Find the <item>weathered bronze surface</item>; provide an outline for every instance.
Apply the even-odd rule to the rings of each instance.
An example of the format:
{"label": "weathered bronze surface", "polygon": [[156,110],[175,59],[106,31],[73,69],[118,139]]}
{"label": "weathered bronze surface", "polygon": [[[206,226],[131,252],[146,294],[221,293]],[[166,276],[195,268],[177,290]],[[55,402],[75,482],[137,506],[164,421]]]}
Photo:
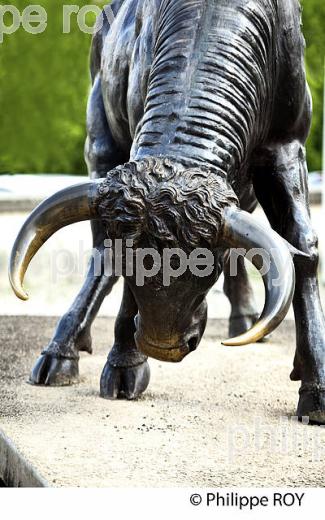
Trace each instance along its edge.
{"label": "weathered bronze surface", "polygon": [[[275,329],[286,315],[293,297],[297,331],[297,346],[292,380],[302,380],[298,416],[309,416],[312,421],[325,423],[325,325],[317,284],[317,240],[311,226],[308,203],[307,170],[304,147],[311,121],[311,102],[304,69],[304,40],[302,35],[300,6],[297,0],[127,0],[112,2],[116,19],[111,28],[104,14],[104,24],[94,37],[91,55],[92,89],[88,104],[86,156],[91,180],[87,186],[71,188],[50,198],[34,211],[22,229],[14,247],[10,268],[11,281],[18,296],[25,298],[22,281],[29,262],[45,240],[64,225],[84,219],[91,218],[95,249],[100,250],[104,266],[104,238],[123,239],[125,260],[127,240],[132,240],[134,250],[147,247],[161,253],[168,248],[180,248],[188,254],[201,247],[213,252],[214,270],[203,278],[187,272],[173,279],[167,288],[160,272],[141,286],[124,270],[124,293],[115,331],[115,342],[101,377],[101,396],[135,398],[145,390],[149,381],[148,355],[165,361],[179,361],[198,346],[204,331],[207,317],[206,296],[223,270],[225,274],[225,291],[231,303],[230,336],[237,336],[226,345],[241,345],[260,340]],[[33,384],[68,384],[77,379],[79,351],[91,351],[91,325],[103,300],[110,293],[118,274],[95,276],[92,259],[86,281],[70,310],[60,321],[52,339],[33,369],[30,379]],[[258,319],[243,259],[239,260],[237,278],[231,276],[229,248],[262,248],[270,257],[270,270],[263,276],[266,289],[266,302],[262,316]],[[258,224],[250,214],[256,207],[258,200],[275,231]],[[281,280],[280,286],[273,283],[278,274]],[[260,261],[256,258],[251,260],[260,268]]]}

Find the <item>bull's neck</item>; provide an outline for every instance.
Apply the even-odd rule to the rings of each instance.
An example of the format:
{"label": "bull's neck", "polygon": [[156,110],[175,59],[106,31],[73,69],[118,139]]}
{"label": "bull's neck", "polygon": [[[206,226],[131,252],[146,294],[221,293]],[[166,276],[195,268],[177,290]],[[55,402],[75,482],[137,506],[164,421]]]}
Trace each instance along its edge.
{"label": "bull's neck", "polygon": [[150,75],[144,116],[138,127],[132,151],[132,158],[139,159],[149,156],[162,156],[175,157],[183,162],[209,164],[226,174],[235,169],[245,160],[251,146],[263,131],[263,120],[267,119],[269,87],[265,78],[273,76],[270,70],[275,13],[276,0],[257,0],[253,2],[242,0],[162,0],[158,17],[155,52]]}

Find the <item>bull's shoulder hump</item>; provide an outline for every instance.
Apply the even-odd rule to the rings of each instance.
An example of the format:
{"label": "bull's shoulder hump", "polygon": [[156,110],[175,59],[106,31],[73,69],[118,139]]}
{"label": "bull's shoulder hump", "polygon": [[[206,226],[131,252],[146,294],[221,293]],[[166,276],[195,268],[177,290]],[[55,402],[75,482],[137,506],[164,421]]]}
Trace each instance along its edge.
{"label": "bull's shoulder hump", "polygon": [[129,0],[114,0],[109,4],[105,5],[102,10],[101,15],[97,19],[92,40],[90,56],[90,64],[92,76],[94,77],[100,69],[101,63],[101,58],[105,40],[110,30],[123,7],[130,3]]}

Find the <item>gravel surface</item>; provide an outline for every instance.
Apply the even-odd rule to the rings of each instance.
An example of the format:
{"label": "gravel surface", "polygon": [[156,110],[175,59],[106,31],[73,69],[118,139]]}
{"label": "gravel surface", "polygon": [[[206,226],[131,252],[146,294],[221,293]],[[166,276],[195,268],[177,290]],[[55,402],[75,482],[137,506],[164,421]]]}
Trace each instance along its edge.
{"label": "gravel surface", "polygon": [[170,365],[151,360],[151,383],[145,394],[137,401],[105,401],[99,397],[99,378],[109,347],[112,343],[113,319],[98,318],[94,328],[94,356],[83,355],[80,364],[81,381],[78,385],[62,388],[33,387],[26,383],[30,368],[50,337],[55,323],[55,317],[0,317],[0,427],[25,457],[52,486],[64,487],[75,486],[90,487],[121,486],[186,487],[279,486],[320,487],[324,485],[325,428],[301,425],[294,420],[299,385],[289,381],[294,349],[294,324],[288,320],[274,335],[270,343],[235,349],[221,347],[220,340],[226,337],[227,323],[221,320],[211,320],[200,348],[179,365]]}

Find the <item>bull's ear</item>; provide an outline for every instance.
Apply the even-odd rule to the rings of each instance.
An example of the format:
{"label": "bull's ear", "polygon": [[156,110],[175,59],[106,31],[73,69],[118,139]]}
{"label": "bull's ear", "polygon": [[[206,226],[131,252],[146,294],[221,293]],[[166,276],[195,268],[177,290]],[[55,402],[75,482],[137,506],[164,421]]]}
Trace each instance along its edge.
{"label": "bull's ear", "polygon": [[298,249],[294,247],[291,243],[284,239],[283,239],[289,250],[291,255],[293,258],[297,257],[309,258],[309,255]]}

